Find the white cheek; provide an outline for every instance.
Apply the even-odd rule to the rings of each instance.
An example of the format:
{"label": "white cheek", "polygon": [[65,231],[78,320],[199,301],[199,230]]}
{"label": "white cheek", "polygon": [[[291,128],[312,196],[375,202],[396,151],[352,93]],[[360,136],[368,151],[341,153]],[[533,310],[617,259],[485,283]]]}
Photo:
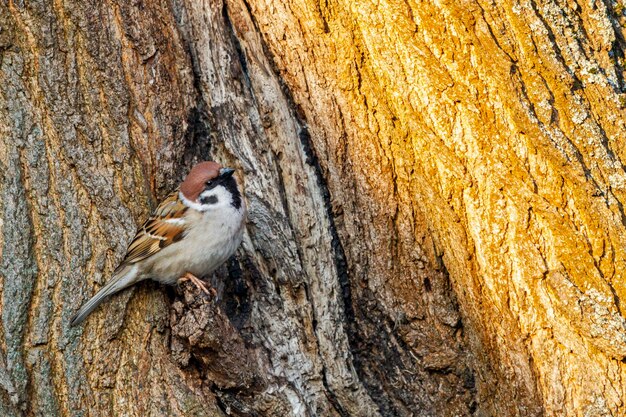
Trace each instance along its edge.
{"label": "white cheek", "polygon": [[193,201],[185,197],[182,192],[179,192],[179,197],[185,206],[186,206],[197,211],[205,211],[209,208],[201,204]]}
{"label": "white cheek", "polygon": [[199,195],[198,199],[199,201],[203,199],[203,198],[214,197],[218,199],[219,199],[218,193],[217,192],[217,188],[213,188],[215,189],[212,189],[204,191]]}
{"label": "white cheek", "polygon": [[[199,211],[204,211],[220,209],[227,207],[232,203],[232,197],[229,191],[219,184],[218,186],[210,190],[207,190],[201,193],[198,197],[198,202],[190,202],[194,205],[189,205],[189,207],[193,208]],[[207,203],[203,204],[199,202],[203,199],[211,198],[212,196],[215,200],[215,202]]]}

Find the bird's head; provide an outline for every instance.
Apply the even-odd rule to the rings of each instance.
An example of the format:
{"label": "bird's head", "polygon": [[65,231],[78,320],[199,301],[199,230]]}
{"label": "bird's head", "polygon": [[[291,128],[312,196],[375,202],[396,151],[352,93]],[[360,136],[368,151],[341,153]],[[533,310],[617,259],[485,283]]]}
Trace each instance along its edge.
{"label": "bird's head", "polygon": [[201,211],[205,211],[225,207],[233,207],[238,210],[241,206],[241,197],[233,174],[235,170],[231,168],[222,167],[219,163],[211,161],[205,161],[199,163],[193,167],[181,185],[180,190],[181,197],[184,203],[191,208]]}

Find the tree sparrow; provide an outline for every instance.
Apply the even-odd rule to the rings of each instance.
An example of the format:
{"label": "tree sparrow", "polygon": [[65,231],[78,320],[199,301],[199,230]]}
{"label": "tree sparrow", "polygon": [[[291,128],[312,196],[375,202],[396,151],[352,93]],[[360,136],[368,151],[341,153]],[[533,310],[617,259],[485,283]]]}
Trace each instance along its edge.
{"label": "tree sparrow", "polygon": [[69,325],[74,326],[80,323],[102,302],[108,297],[138,282],[149,278],[164,283],[173,284],[180,280],[190,280],[204,291],[209,292],[198,278],[211,273],[229,258],[241,243],[246,215],[246,207],[233,176],[234,169],[223,168],[217,162],[205,161],[194,166],[178,190],[165,199],[138,231],[127,250],[126,256],[114,272],[110,281],[76,312]]}

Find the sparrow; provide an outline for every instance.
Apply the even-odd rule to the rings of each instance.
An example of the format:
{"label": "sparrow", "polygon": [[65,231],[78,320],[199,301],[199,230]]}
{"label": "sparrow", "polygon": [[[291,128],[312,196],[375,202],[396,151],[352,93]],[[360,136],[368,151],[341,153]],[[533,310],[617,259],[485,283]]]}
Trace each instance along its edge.
{"label": "sparrow", "polygon": [[194,166],[178,189],[161,202],[146,222],[141,226],[127,249],[127,253],[107,284],[85,303],[71,319],[70,326],[78,325],[99,305],[110,296],[142,280],[151,279],[170,285],[188,279],[208,294],[207,289],[199,278],[211,273],[232,256],[242,241],[246,214],[246,206],[233,176],[234,170],[212,161],[204,161]]}

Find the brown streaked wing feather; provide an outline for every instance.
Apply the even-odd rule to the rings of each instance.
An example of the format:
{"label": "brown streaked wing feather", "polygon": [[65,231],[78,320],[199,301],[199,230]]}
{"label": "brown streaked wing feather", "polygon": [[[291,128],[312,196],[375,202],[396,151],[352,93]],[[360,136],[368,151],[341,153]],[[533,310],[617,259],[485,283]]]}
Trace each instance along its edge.
{"label": "brown streaked wing feather", "polygon": [[178,192],[173,193],[159,205],[151,216],[142,226],[138,231],[128,248],[126,256],[120,266],[136,263],[153,255],[160,251],[160,250],[181,239],[185,229],[185,224],[166,223],[166,220],[182,218],[187,208],[179,199]]}

